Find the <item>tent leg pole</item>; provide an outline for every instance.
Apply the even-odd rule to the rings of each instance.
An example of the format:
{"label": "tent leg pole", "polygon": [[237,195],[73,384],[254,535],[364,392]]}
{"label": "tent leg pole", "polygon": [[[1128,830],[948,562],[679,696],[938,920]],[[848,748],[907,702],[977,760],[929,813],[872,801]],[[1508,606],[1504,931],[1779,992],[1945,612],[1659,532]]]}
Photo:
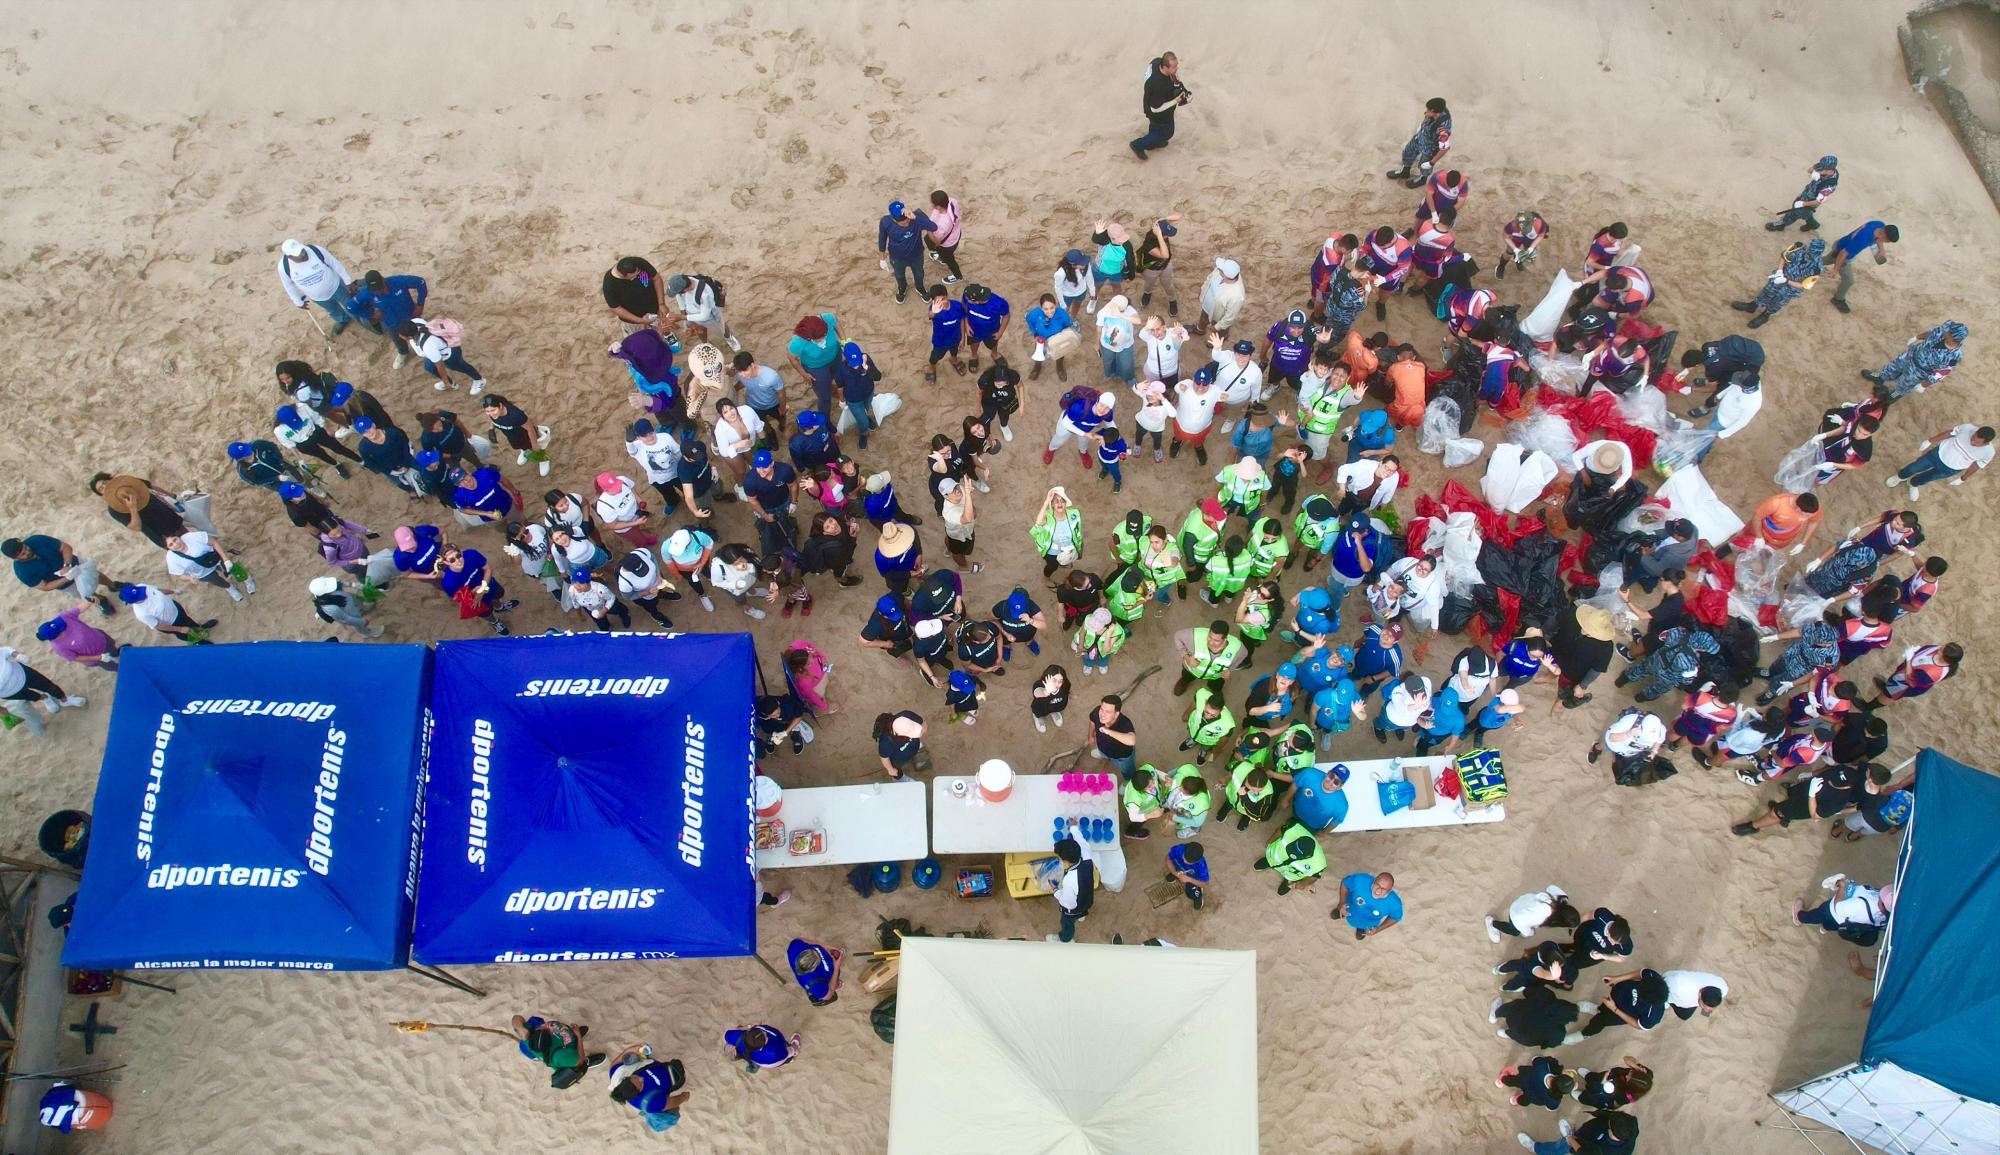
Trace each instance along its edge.
{"label": "tent leg pole", "polygon": [[753,952],[752,957],[777,981],[782,985],[786,985],[786,979],[776,968],[759,954]]}
{"label": "tent leg pole", "polygon": [[439,967],[429,967],[412,962],[405,965],[408,970],[432,981],[449,986],[476,997],[485,998],[488,992],[469,984]]}

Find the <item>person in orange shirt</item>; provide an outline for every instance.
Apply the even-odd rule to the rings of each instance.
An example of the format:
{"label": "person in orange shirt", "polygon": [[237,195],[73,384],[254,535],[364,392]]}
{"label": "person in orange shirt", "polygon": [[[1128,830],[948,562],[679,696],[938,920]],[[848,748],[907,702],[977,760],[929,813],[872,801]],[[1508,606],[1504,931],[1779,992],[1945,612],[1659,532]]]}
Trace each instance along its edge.
{"label": "person in orange shirt", "polygon": [[1411,427],[1422,423],[1426,401],[1426,366],[1412,346],[1404,344],[1396,348],[1396,361],[1387,368],[1386,375],[1395,394],[1387,407],[1391,420],[1400,427]]}
{"label": "person in orange shirt", "polygon": [[1727,558],[1734,550],[1746,548],[1760,539],[1775,549],[1786,550],[1792,555],[1801,553],[1816,533],[1824,516],[1817,497],[1810,493],[1796,494],[1781,492],[1767,499],[1757,507],[1748,525],[1716,552],[1719,558]]}
{"label": "person in orange shirt", "polygon": [[1349,329],[1340,350],[1340,359],[1349,368],[1349,379],[1358,388],[1364,388],[1381,366],[1376,350],[1387,347],[1389,339],[1386,333],[1378,332],[1364,340],[1358,330]]}

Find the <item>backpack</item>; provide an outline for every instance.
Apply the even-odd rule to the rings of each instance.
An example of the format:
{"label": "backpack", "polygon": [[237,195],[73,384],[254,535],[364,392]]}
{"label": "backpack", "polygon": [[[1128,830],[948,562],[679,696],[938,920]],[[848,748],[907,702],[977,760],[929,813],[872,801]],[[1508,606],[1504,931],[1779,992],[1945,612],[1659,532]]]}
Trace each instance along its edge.
{"label": "backpack", "polygon": [[428,333],[444,339],[451,348],[461,348],[466,329],[461,322],[447,318],[422,321]]}
{"label": "backpack", "polygon": [[870,1024],[877,1035],[883,1042],[891,1044],[895,1043],[897,996],[893,993],[877,1004],[870,1013]]}
{"label": "backpack", "polygon": [[1101,394],[1101,390],[1085,385],[1076,385],[1065,391],[1058,399],[1059,408],[1065,412],[1077,401],[1083,401],[1087,405],[1093,406]]}
{"label": "backpack", "polygon": [[717,308],[726,307],[727,302],[725,289],[719,281],[705,275],[693,274],[691,279],[695,286],[698,300],[700,287],[708,287]]}

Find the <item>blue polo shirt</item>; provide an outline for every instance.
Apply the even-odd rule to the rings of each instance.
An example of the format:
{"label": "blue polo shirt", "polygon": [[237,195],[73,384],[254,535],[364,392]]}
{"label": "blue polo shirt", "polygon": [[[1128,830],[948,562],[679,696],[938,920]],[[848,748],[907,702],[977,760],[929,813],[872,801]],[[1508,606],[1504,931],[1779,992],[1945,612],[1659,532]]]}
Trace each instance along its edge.
{"label": "blue polo shirt", "polygon": [[1833,246],[1851,260],[1861,255],[1873,247],[1874,243],[1873,236],[1875,230],[1885,227],[1885,222],[1872,219],[1839,239]]}
{"label": "blue polo shirt", "polygon": [[1361,535],[1358,545],[1354,535],[1343,530],[1327,539],[1333,544],[1330,552],[1333,566],[1342,577],[1358,582],[1372,570],[1364,571],[1360,562],[1364,555],[1372,565],[1379,551],[1380,533],[1371,527]]}
{"label": "blue polo shirt", "polygon": [[406,551],[400,548],[394,549],[392,560],[399,573],[429,573],[435,568],[441,551],[441,532],[430,524],[411,527],[418,546],[414,551]]}
{"label": "blue polo shirt", "polygon": [[[512,499],[502,486],[501,474],[498,469],[489,466],[476,469],[468,479],[474,483],[469,489],[461,484],[453,493],[454,504],[460,509],[481,511],[504,516],[513,509]],[[472,556],[469,550],[467,556]]]}
{"label": "blue polo shirt", "polygon": [[933,349],[956,349],[962,342],[967,313],[964,305],[957,301],[949,301],[944,309],[931,314],[929,319],[932,327],[931,344]]}
{"label": "blue polo shirt", "polygon": [[1374,874],[1359,872],[1344,877],[1343,884],[1349,894],[1347,923],[1356,930],[1374,930],[1390,918],[1401,920],[1404,913],[1403,903],[1399,895],[1394,892],[1378,900],[1372,893]]}
{"label": "blue polo shirt", "polygon": [[911,221],[905,224],[886,214],[880,218],[878,226],[878,251],[884,252],[893,260],[907,263],[921,260],[923,255],[922,234],[935,228],[934,224],[922,211],[914,213]]}
{"label": "blue polo shirt", "polygon": [[1487,702],[1478,715],[1476,721],[1477,727],[1484,730],[1498,730],[1507,725],[1516,715],[1500,713],[1500,703],[1497,696]]}
{"label": "blue polo shirt", "polygon": [[1186,845],[1178,844],[1169,849],[1167,856],[1169,862],[1173,868],[1194,878],[1199,882],[1206,883],[1210,880],[1209,864],[1205,857],[1200,861],[1191,863],[1186,859]]}
{"label": "blue polo shirt", "polygon": [[1333,610],[1333,599],[1328,591],[1320,587],[1309,587],[1300,592],[1294,618],[1296,628],[1301,632],[1318,636],[1327,636],[1338,632],[1339,627],[1337,611]]}
{"label": "blue polo shirt", "polygon": [[1432,698],[1432,722],[1423,728],[1424,733],[1435,739],[1450,738],[1461,734],[1465,727],[1465,713],[1456,690],[1448,685]]}
{"label": "blue polo shirt", "polygon": [[1078,397],[1064,411],[1064,419],[1077,429],[1085,433],[1094,432],[1099,426],[1107,423],[1110,419],[1095,412],[1095,400]]}
{"label": "blue polo shirt", "polygon": [[996,338],[1001,324],[1010,313],[1010,306],[1006,299],[996,294],[990,294],[987,300],[982,302],[962,302],[971,337],[976,341],[987,341]]}
{"label": "blue polo shirt", "polygon": [[1313,699],[1313,723],[1317,728],[1332,733],[1345,732],[1353,723],[1353,706],[1360,697],[1358,689],[1352,681],[1344,677],[1315,693]]}
{"label": "blue polo shirt", "polygon": [[765,512],[772,513],[782,512],[790,507],[792,500],[789,488],[797,479],[797,473],[792,466],[779,462],[773,464],[771,476],[767,479],[754,469],[746,475],[743,484],[746,492]]}
{"label": "blue polo shirt", "polygon": [[1336,765],[1332,774],[1315,767],[1304,770],[1295,775],[1293,799],[1295,817],[1311,830],[1322,831],[1343,821],[1348,811],[1348,802],[1341,787],[1348,778],[1344,767]]}
{"label": "blue polo shirt", "polygon": [[353,297],[357,314],[366,317],[370,309],[379,310],[382,323],[392,332],[418,315],[427,299],[428,287],[422,278],[409,275],[384,277],[384,287],[381,293],[372,292],[364,286],[356,290]]}
{"label": "blue polo shirt", "polygon": [[1664,982],[1656,972],[1644,970],[1639,979],[1628,980],[1615,984],[1612,988],[1610,997],[1612,1004],[1634,1018],[1642,1029],[1650,1030],[1663,1020],[1666,1003],[1646,1000],[1643,996],[1642,986],[1650,977],[1656,985]]}
{"label": "blue polo shirt", "polygon": [[466,549],[461,552],[465,568],[456,572],[447,568],[441,570],[440,587],[447,595],[455,595],[460,589],[477,587],[485,577],[487,564],[486,558],[478,550]]}
{"label": "blue polo shirt", "polygon": [[32,535],[22,539],[23,544],[34,556],[30,558],[13,560],[13,569],[17,579],[25,585],[33,587],[58,577],[57,571],[62,567],[61,543],[57,538],[47,535]]}

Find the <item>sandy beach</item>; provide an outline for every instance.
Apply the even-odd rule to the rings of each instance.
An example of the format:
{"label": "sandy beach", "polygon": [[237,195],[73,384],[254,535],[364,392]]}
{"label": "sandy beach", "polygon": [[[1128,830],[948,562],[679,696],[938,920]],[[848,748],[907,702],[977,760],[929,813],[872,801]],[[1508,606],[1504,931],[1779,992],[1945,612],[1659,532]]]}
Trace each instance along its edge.
{"label": "sandy beach", "polygon": [[[1895,4],[1783,2],[1133,5],[911,3],[271,5],[0,2],[0,318],[1,529],[63,536],[124,580],[164,580],[159,553],[108,520],[83,482],[99,468],[213,490],[220,528],[257,574],[261,593],[241,608],[209,588],[186,598],[228,640],[321,637],[304,587],[323,568],[268,495],[236,481],[222,447],[271,426],[273,362],[296,356],[374,391],[401,419],[438,401],[428,378],[358,328],[328,345],[279,293],[272,267],[288,235],[328,246],[352,269],[423,275],[492,384],[556,431],[550,482],[505,464],[524,492],[625,471],[626,373],[603,355],[618,329],[602,309],[598,278],[622,254],[720,278],[743,343],[774,363],[800,314],[834,308],[907,403],[860,459],[906,482],[935,565],[945,554],[919,485],[925,445],[978,407],[971,376],[921,383],[928,328],[875,264],[875,223],[887,201],[947,189],[965,205],[965,272],[1026,310],[1099,217],[1131,223],[1178,211],[1182,318],[1215,255],[1243,263],[1251,332],[1305,304],[1308,265],[1325,234],[1407,222],[1417,194],[1384,180],[1428,96],[1447,95],[1456,121],[1452,160],[1473,182],[1459,241],[1490,270],[1504,220],[1533,206],[1554,228],[1529,278],[1479,282],[1527,307],[1608,221],[1628,221],[1660,296],[1646,316],[1694,343],[1741,331],[1728,301],[1750,297],[1785,243],[1760,227],[1822,153],[1838,154],[1844,183],[1822,215],[1829,241],[1871,217],[1901,225],[1890,265],[1864,263],[1844,317],[1821,286],[1757,333],[1769,352],[1763,413],[1704,470],[1740,514],[1770,493],[1776,461],[1908,338],[1951,316],[1973,326],[1964,367],[1944,386],[1895,408],[1870,469],[1820,490],[1834,534],[1891,506],[1882,479],[1940,427],[1993,421],[1995,208],[1943,118],[1904,81]],[[1869,987],[1848,970],[1853,947],[1788,925],[1790,904],[1829,873],[1887,881],[1894,841],[1829,842],[1820,823],[1741,840],[1727,830],[1759,805],[1733,776],[1696,769],[1647,790],[1618,789],[1583,753],[1625,699],[1604,680],[1589,708],[1557,712],[1548,683],[1527,690],[1529,726],[1503,741],[1514,792],[1497,826],[1329,838],[1332,871],[1393,870],[1410,909],[1407,925],[1362,944],[1327,918],[1336,887],[1281,898],[1248,866],[1270,834],[1212,822],[1203,839],[1220,872],[1208,911],[1151,911],[1140,884],[1101,899],[1085,933],[1258,951],[1263,1149],[1361,1155],[1498,1155],[1554,1118],[1509,1107],[1492,1077],[1523,1054],[1484,1021],[1497,961],[1479,916],[1548,881],[1632,919],[1640,965],[1717,971],[1732,984],[1722,1015],[1586,1040],[1564,1058],[1598,1069],[1634,1053],[1657,1070],[1657,1089],[1637,1106],[1644,1153],[1787,1155],[1799,1141],[1758,1127],[1770,1092],[1856,1057]],[[104,1007],[115,1123],[72,1149],[107,1153],[310,1152],[880,1151],[886,1138],[891,1051],[872,1035],[859,985],[822,1010],[748,960],[476,968],[482,1001],[400,974],[175,973],[176,996],[132,989]],[[876,768],[869,721],[905,705],[927,715],[939,770],[968,770],[1001,744],[1023,770],[1083,741],[1080,704],[1065,730],[1036,734],[1025,706],[1035,658],[997,682],[976,728],[945,727],[941,694],[854,640],[879,583],[818,585],[814,616],[754,624],[769,674],[784,643],[806,637],[835,659],[834,714],[807,753],[768,766],[788,786],[861,782]],[[1952,574],[1895,644],[1961,641],[1969,659],[1953,685],[1889,711],[1895,761],[1927,745],[1979,765],[1999,741],[1990,591],[2000,487],[1986,478],[1927,489],[1918,510]],[[1036,381],[980,508],[982,574],[968,579],[967,604],[982,609],[1041,576],[1025,530],[1048,485],[1064,483],[1083,507],[1093,560],[1128,507],[1176,524],[1213,487],[1192,461],[1131,461],[1123,494],[1041,455],[1060,386]],[[49,811],[91,805],[113,679],[60,665],[33,632],[67,602],[7,581],[0,590],[0,639],[92,703],[32,736],[0,736],[0,848],[28,854]],[[497,1038],[395,1035],[400,1018],[504,1024],[515,1011],[548,1013],[685,1058],[694,1094],[679,1129],[657,1137],[605,1097],[599,1076],[560,1094]],[[782,872],[793,901],[760,919],[765,958],[795,935],[866,951],[881,917],[1013,937],[1055,930],[1048,901],[963,903],[938,890],[858,899],[833,868]],[[1106,678],[1080,682],[1086,702],[1160,663],[1133,703],[1142,760],[1174,765],[1185,701],[1171,696],[1172,632],[1212,616],[1191,600],[1147,621]],[[1194,93],[1172,146],[1142,165],[1128,153],[1148,59],[1173,48]],[[722,1061],[719,1031],[759,1020],[804,1032],[801,1062],[751,1079]],[[478,635],[439,599],[405,588],[377,614],[395,642]],[[350,516],[386,533],[409,509],[378,477],[332,483]],[[1434,354],[1443,331],[1416,300],[1391,300],[1386,330]],[[1414,493],[1435,493],[1449,475],[1404,434]],[[571,625],[530,589],[517,632]],[[727,604],[709,617],[690,601],[673,608],[684,628],[737,629]],[[1380,748],[1358,728],[1321,755],[1372,758]],[[722,507],[721,539],[755,540],[741,506]],[[1137,884],[1166,849],[1127,842]],[[1422,671],[1439,677],[1461,641],[1441,637]],[[109,628],[128,644],[158,642],[122,612]],[[1855,666],[1859,681],[1892,668],[1888,651]],[[1106,992],[1143,1016],[1146,991]]]}

